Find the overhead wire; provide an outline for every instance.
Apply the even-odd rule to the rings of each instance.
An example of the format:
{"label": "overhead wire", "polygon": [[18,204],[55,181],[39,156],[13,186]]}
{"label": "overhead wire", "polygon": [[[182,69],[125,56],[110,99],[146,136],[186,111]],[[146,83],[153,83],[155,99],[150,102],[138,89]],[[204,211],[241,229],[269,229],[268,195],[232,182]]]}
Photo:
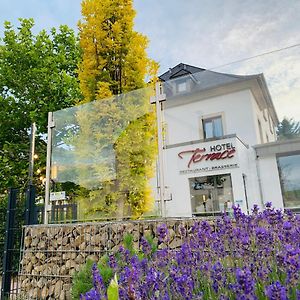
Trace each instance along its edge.
{"label": "overhead wire", "polygon": [[245,58],[231,62],[221,65],[210,68],[208,68],[208,70],[212,70],[227,66],[238,63],[250,60],[256,58],[271,54],[279,52],[290,49],[295,48],[300,46],[300,43],[296,43],[298,44],[295,44],[288,46],[273,50],[256,55]]}

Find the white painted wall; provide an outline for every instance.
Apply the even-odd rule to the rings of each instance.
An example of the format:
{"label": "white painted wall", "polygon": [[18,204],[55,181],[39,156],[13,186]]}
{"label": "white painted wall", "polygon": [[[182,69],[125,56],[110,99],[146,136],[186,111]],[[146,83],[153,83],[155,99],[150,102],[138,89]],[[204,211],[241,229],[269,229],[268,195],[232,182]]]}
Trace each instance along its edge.
{"label": "white painted wall", "polygon": [[[201,134],[202,124],[201,119],[211,115],[220,114],[224,115],[223,124],[224,135],[235,134],[242,140],[248,144],[253,145],[258,143],[257,133],[253,117],[253,107],[252,100],[253,97],[250,90],[241,91],[211,98],[190,103],[184,104],[184,97],[181,101],[182,105],[166,108],[164,115],[165,122],[167,123],[167,140],[169,145],[195,140],[203,139],[203,134]],[[166,101],[171,101],[174,99],[170,99]]]}
{"label": "white painted wall", "polygon": [[280,183],[278,168],[275,154],[270,156],[266,156],[258,159],[259,169],[260,167],[261,180],[263,188],[263,199],[264,203],[268,202],[272,202],[273,206],[277,208],[283,208],[283,201]]}
{"label": "white painted wall", "polygon": [[[251,99],[253,114],[253,122],[255,126],[255,131],[258,138],[256,144],[260,144],[263,143],[272,142],[276,140],[276,134],[274,128],[274,124],[273,127],[270,123],[272,122],[270,118],[270,116],[267,110],[265,108],[264,110],[260,109],[254,97],[251,92]],[[260,121],[262,128],[263,137],[263,141],[260,140],[259,128],[258,125],[258,120]],[[267,135],[269,140],[269,142],[267,139]]]}

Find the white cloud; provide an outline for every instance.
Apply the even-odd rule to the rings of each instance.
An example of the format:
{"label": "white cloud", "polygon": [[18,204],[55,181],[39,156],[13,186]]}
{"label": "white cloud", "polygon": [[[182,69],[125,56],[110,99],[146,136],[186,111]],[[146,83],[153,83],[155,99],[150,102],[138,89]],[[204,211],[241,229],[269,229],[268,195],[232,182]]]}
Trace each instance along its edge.
{"label": "white cloud", "polygon": [[[184,62],[201,67],[213,67],[268,51],[300,42],[300,0],[268,0],[260,1],[246,0],[242,1],[230,0],[163,0],[135,0],[134,2],[137,12],[135,29],[150,37],[149,55],[161,63],[161,73],[180,62]],[[300,102],[293,99],[298,97],[300,72],[299,57],[299,47],[285,52],[265,56],[216,70],[243,74],[264,73],[278,111],[279,116],[288,115],[300,119]],[[16,24],[18,17],[33,17],[37,22],[36,31],[61,24],[66,24],[76,29],[76,24],[80,17],[80,0],[1,0],[0,20],[9,20]]]}

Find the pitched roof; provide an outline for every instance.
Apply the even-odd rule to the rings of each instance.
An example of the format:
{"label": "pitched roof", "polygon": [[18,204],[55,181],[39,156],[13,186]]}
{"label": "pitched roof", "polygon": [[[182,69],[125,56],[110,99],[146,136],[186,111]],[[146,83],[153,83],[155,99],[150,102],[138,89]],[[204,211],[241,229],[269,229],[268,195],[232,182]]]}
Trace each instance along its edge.
{"label": "pitched roof", "polygon": [[226,84],[245,80],[258,78],[261,74],[249,75],[236,75],[216,72],[193,66],[181,63],[170,69],[168,71],[159,76],[159,79],[164,82],[167,81],[171,81],[174,79],[185,76],[191,75],[195,82],[199,83],[198,88],[201,90],[209,88],[215,87]]}
{"label": "pitched roof", "polygon": [[159,79],[162,81],[167,81],[172,79],[190,74],[199,73],[197,72],[205,71],[205,69],[200,68],[186,64],[181,63],[170,69],[168,71],[159,76]]}
{"label": "pitched roof", "polygon": [[268,107],[271,108],[273,119],[278,124],[278,119],[270,94],[263,74],[245,75],[236,75],[216,72],[204,69],[181,63],[159,76],[159,79],[164,82],[166,93],[169,87],[172,94],[173,93],[171,87],[172,83],[177,81],[181,77],[190,78],[194,83],[190,89],[189,93],[201,92],[203,91],[215,89],[220,87],[247,81],[254,80],[258,83],[260,89],[263,94]]}

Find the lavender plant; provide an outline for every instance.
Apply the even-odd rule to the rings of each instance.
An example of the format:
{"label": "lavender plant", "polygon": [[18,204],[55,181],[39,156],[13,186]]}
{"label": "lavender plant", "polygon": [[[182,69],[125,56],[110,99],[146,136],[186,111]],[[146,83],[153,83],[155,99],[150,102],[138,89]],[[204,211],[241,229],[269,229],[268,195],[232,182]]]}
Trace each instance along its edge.
{"label": "lavender plant", "polygon": [[[234,207],[234,219],[224,215],[210,223],[206,221],[196,222],[192,228],[179,228],[180,233],[185,242],[176,250],[168,248],[169,235],[167,226],[163,224],[157,228],[158,247],[154,247],[147,239],[143,238],[140,243],[141,249],[139,253],[121,247],[117,254],[109,256],[107,263],[117,277],[114,282],[118,289],[119,299],[130,300],[148,299],[152,300],[185,299],[240,299],[244,300],[265,299],[275,300],[300,299],[300,218],[292,213],[274,209],[269,202],[265,210],[260,212],[255,205],[251,215],[245,215],[239,207]],[[87,294],[81,295],[81,299],[107,299],[107,291],[110,287],[104,284],[98,269],[94,264],[93,270],[94,286]]]}

